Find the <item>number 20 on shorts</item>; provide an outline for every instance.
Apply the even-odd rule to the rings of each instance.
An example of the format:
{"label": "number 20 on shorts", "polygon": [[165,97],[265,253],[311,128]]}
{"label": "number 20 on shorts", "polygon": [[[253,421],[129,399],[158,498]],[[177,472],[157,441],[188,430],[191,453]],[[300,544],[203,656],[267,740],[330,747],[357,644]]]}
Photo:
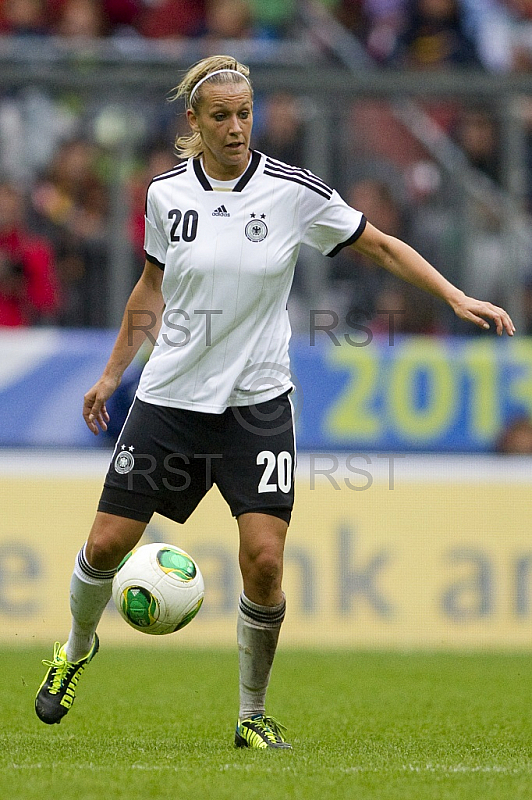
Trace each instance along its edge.
{"label": "number 20 on shorts", "polygon": [[[264,450],[259,453],[256,461],[257,465],[265,465],[264,470],[258,485],[258,493],[264,493],[280,491],[287,493],[291,490],[292,480],[292,455],[287,451],[281,451],[277,456],[271,451]],[[271,479],[277,477],[277,482]]]}

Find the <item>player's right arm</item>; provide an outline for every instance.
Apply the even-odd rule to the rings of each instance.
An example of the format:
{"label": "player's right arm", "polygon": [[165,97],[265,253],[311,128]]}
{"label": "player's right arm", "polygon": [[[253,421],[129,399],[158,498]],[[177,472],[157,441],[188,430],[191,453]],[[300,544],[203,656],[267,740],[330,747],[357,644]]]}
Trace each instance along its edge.
{"label": "player's right arm", "polygon": [[[106,402],[118,387],[124,372],[131,363],[146,338],[153,342],[157,337],[161,322],[164,303],[161,288],[163,276],[163,269],[146,260],[142,275],[132,291],[127,304],[118,335],[109,359],[100,379],[84,396],[83,416],[88,428],[97,436],[99,429],[106,430],[109,417],[106,407]],[[149,326],[145,324],[146,320],[150,322]]]}

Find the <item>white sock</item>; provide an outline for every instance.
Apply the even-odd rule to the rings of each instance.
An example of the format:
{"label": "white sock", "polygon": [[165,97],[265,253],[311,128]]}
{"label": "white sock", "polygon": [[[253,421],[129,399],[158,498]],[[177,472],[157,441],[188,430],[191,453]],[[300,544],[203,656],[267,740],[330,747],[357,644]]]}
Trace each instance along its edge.
{"label": "white sock", "polygon": [[65,649],[68,661],[74,662],[86,656],[92,647],[97,626],[111,596],[112,582],[116,569],[105,571],[97,570],[90,566],[85,556],[85,545],[78,554],[75,565],[70,587],[70,606],[72,617],[72,626]]}
{"label": "white sock", "polygon": [[237,627],[237,637],[239,653],[239,686],[240,702],[239,719],[245,719],[256,714],[265,714],[265,699],[281,626],[285,615],[286,603],[285,599],[277,606],[263,606],[252,602],[242,593],[239,604]]}

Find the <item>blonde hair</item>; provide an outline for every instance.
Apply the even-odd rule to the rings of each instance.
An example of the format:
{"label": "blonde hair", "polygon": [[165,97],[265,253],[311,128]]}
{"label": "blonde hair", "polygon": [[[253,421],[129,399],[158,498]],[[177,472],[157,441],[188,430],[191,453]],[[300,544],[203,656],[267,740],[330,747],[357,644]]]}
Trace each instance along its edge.
{"label": "blonde hair", "polygon": [[[243,80],[248,83],[253,97],[253,92],[249,78],[249,68],[245,65],[238,62],[234,57],[222,55],[207,57],[193,65],[187,72],[178,86],[171,90],[169,97],[170,103],[184,97],[186,109],[191,109],[197,113],[202,94],[203,83],[221,84],[234,84]],[[193,132],[186,135],[177,135],[175,142],[175,149],[180,158],[199,157],[203,151],[203,143],[199,132]],[[201,86],[197,85],[201,82]]]}

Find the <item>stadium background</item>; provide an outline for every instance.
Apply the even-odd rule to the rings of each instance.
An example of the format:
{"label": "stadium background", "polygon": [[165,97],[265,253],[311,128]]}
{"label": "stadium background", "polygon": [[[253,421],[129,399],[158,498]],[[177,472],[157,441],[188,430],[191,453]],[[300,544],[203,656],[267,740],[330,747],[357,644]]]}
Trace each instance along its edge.
{"label": "stadium background", "polygon": [[[4,31],[0,49],[0,211],[2,266],[0,281],[0,497],[0,638],[3,644],[49,642],[68,630],[67,590],[75,555],[91,523],[113,437],[94,438],[85,430],[80,413],[82,394],[97,378],[107,358],[124,303],[142,265],[142,206],[148,178],[171,164],[174,129],[183,123],[165,98],[184,67],[207,54],[228,51],[251,66],[256,90],[255,146],[271,154],[314,170],[383,229],[406,238],[464,290],[503,304],[514,317],[520,336],[506,341],[463,327],[441,306],[377,274],[370,266],[346,255],[331,261],[303,248],[291,302],[299,452],[296,507],[287,550],[286,589],[291,609],[282,634],[285,645],[393,648],[530,648],[532,625],[532,552],[529,529],[532,470],[532,267],[529,229],[531,133],[529,51],[524,33],[504,41],[516,58],[498,61],[467,11],[474,3],[460,4],[476,57],[464,62],[416,63],[392,18],[371,17],[367,2],[365,28],[350,24],[349,3],[262,4],[270,18],[253,4],[232,4],[247,13],[248,25],[225,29],[211,9],[232,5],[211,3],[210,30],[201,27],[186,36],[158,37],[137,29],[133,20],[80,38],[60,28]],[[233,645],[239,578],[236,569],[236,527],[215,489],[183,529],[157,517],[148,528],[147,539],[178,543],[197,557],[206,577],[207,595],[200,617],[179,636],[179,643]],[[19,281],[25,263],[12,258],[2,235],[14,202],[17,227],[50,258],[40,286],[29,273],[16,290],[26,292],[14,318],[7,279]],[[146,353],[142,353],[111,405],[114,434],[120,426]],[[108,609],[101,633],[117,642],[153,645],[153,639],[134,634]],[[399,43],[386,54],[374,46],[385,21]],[[168,636],[161,646],[178,643]]]}

